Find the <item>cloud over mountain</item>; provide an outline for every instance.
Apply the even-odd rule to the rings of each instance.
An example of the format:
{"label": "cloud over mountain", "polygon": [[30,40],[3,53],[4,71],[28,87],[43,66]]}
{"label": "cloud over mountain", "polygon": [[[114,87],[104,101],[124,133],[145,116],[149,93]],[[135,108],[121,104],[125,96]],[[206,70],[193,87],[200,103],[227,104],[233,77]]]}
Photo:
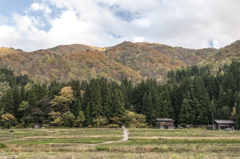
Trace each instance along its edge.
{"label": "cloud over mountain", "polygon": [[167,44],[173,46],[180,46],[188,48],[193,48],[214,47],[218,48],[228,44],[240,38],[240,30],[239,32],[240,22],[238,19],[240,2],[236,0],[231,0],[227,1],[221,0],[214,0],[210,1],[206,0],[199,1],[183,0],[175,0],[171,1],[163,0],[151,0],[147,1],[141,0],[86,0],[82,1],[74,0],[37,0],[20,13],[14,12],[9,16],[4,16],[0,11],[0,46],[19,48],[28,51],[49,48],[57,45],[77,43],[92,45],[102,47],[115,45],[123,41],[129,41],[138,42],[146,41]]}

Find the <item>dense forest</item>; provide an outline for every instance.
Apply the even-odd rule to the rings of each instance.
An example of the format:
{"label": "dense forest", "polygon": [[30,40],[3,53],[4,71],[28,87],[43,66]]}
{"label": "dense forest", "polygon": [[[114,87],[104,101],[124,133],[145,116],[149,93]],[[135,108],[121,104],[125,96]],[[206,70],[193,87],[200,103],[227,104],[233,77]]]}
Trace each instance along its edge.
{"label": "dense forest", "polygon": [[118,127],[124,124],[127,126],[140,127],[155,126],[155,118],[171,118],[175,120],[175,124],[184,126],[189,125],[203,125],[212,123],[212,119],[232,119],[236,121],[239,129],[240,117],[240,90],[240,63],[232,62],[234,63],[218,68],[217,74],[212,74],[208,65],[204,67],[193,66],[170,71],[168,72],[164,83],[159,83],[154,79],[143,80],[136,84],[126,78],[119,82],[108,80],[104,78],[91,79],[90,81],[85,81],[71,80],[66,83],[60,83],[55,80],[48,84],[47,83],[39,84],[29,79],[27,75],[15,76],[12,70],[8,69],[0,69],[0,87],[1,91],[0,108],[0,126],[10,128],[11,126],[20,127],[28,127],[38,123],[43,126],[91,127],[92,126],[98,127],[103,126],[114,127]]}

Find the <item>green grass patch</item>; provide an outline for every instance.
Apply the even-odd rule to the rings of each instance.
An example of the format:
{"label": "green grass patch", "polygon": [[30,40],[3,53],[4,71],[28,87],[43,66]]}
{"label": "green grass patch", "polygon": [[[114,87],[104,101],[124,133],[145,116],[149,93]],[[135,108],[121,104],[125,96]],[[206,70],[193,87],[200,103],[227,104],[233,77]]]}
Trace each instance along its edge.
{"label": "green grass patch", "polygon": [[6,144],[4,143],[0,143],[0,149],[8,148]]}
{"label": "green grass patch", "polygon": [[122,138],[114,137],[108,137],[110,138],[105,137],[103,138],[33,138],[21,140],[13,140],[6,143],[11,144],[44,144],[61,143],[75,143],[90,144],[94,144],[101,143],[109,141],[116,141],[121,139]]}
{"label": "green grass patch", "polygon": [[123,144],[130,145],[143,145],[160,144],[168,144],[166,145],[175,144],[218,144],[236,144],[240,143],[240,139],[162,139],[164,138],[153,139],[135,138],[131,138],[128,140],[130,141]]}

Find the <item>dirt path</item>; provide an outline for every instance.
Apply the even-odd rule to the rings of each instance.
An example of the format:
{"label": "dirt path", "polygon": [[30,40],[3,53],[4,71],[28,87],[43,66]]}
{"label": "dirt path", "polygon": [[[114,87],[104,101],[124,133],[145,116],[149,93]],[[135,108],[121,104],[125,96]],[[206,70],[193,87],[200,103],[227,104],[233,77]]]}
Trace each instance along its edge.
{"label": "dirt path", "polygon": [[128,139],[128,134],[127,129],[124,129],[124,139],[121,141],[127,141]]}
{"label": "dirt path", "polygon": [[128,139],[128,133],[126,128],[122,130],[124,130],[124,136],[123,140],[119,141],[111,141],[103,143],[95,144],[91,145],[92,147],[95,146],[99,145],[110,144],[116,142],[120,142],[129,140]]}

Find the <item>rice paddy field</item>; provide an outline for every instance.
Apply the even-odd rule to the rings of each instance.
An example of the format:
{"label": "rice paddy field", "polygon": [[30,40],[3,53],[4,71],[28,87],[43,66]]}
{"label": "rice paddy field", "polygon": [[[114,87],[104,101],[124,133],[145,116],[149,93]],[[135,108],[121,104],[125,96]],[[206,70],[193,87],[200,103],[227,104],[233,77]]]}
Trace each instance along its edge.
{"label": "rice paddy field", "polygon": [[123,137],[123,129],[97,128],[64,128],[60,129],[48,128],[43,129],[24,129],[0,130],[0,159],[11,159],[15,155],[20,159],[72,159],[85,158],[89,159],[126,158],[133,159],[131,158],[143,159],[147,158],[152,159],[158,158],[181,159],[187,158],[191,159],[212,158],[210,159],[227,158],[240,158],[240,131],[231,132],[218,130],[210,131],[203,129],[182,129],[170,130],[148,129],[128,129],[128,141],[122,141]]}

